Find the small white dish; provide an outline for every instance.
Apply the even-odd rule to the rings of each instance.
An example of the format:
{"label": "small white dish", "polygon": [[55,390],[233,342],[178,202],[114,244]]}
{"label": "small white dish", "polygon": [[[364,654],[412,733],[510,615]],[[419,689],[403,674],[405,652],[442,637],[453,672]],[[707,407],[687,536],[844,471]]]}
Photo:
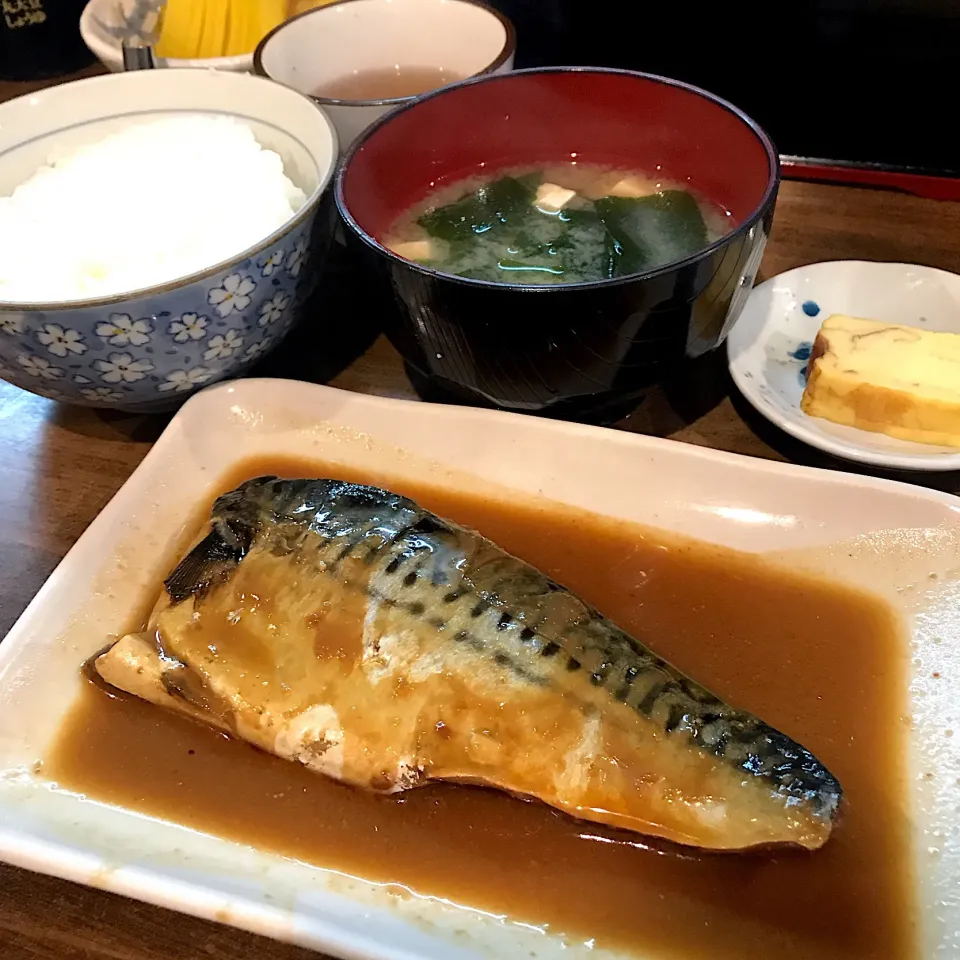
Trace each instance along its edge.
{"label": "small white dish", "polygon": [[960,276],[926,266],[862,261],[829,261],[797,268],[769,279],[755,288],[727,340],[730,373],[739,390],[758,411],[791,436],[838,457],[885,468],[922,471],[960,470],[960,449],[915,443],[810,417],[800,409],[810,349],[823,320],[831,314],[844,314],[939,331],[960,332]]}
{"label": "small white dish", "polygon": [[[136,10],[136,4],[122,3],[117,0],[88,0],[81,14],[79,25],[81,36],[89,50],[112,72],[123,72],[123,55],[118,32],[127,26],[127,10]],[[214,69],[228,72],[251,73],[253,58],[251,53],[213,58],[157,58],[157,67]]]}
{"label": "small white dish", "polygon": [[[915,879],[924,960],[950,956],[960,934],[960,834],[956,825],[960,794],[960,714],[960,498],[906,484],[759,460],[651,437],[494,411],[385,399],[293,381],[246,379],[211,387],[186,402],[129,480],[91,524],[0,645],[0,860],[356,960],[612,960],[611,952],[442,900],[395,896],[389,889],[51,787],[34,772],[80,687],[80,664],[103,646],[111,631],[132,622],[169,568],[169,559],[186,528],[196,522],[195,507],[221,486],[223,475],[251,457],[309,458],[404,478],[430,477],[431,484],[488,496],[540,496],[764,556],[868,589],[885,596],[902,617],[913,666],[909,758],[900,790],[912,832],[913,862],[904,863],[904,875]],[[631,960],[663,960],[659,950]]]}
{"label": "small white dish", "polygon": [[362,131],[386,112],[416,100],[416,95],[377,99],[337,99],[322,95],[325,86],[368,71],[409,67],[437,71],[437,87],[483,74],[507,72],[512,69],[516,44],[514,27],[501,13],[475,0],[342,0],[302,12],[277,27],[262,40],[253,55],[253,71],[313,97],[331,117],[337,129],[342,155]]}

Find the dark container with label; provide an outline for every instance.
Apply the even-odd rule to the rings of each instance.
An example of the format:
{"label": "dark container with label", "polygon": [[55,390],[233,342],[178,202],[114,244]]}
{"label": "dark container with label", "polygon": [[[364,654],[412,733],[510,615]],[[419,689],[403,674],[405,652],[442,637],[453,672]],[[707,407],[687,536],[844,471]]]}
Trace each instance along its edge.
{"label": "dark container with label", "polygon": [[66,74],[91,64],[96,58],[85,46],[79,31],[79,19],[86,0],[0,0],[0,80],[34,80]]}

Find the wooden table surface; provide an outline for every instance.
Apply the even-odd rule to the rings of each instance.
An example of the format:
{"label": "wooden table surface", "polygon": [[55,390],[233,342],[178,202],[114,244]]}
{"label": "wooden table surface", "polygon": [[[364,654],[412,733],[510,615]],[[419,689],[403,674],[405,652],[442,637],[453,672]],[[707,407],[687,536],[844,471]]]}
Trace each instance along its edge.
{"label": "wooden table surface", "polygon": [[[110,414],[61,406],[0,382],[0,636],[4,635],[57,563],[140,462],[169,418]],[[0,955],[7,960],[232,960],[243,956],[265,960],[308,960],[317,954],[80,886],[0,865]],[[960,204],[919,199],[890,192],[792,182],[782,184],[773,231],[761,272],[766,277],[807,263],[831,259],[862,259],[916,262],[960,273]],[[638,410],[619,427],[750,455],[842,469],[854,469],[795,442],[753,412],[731,386],[721,356],[698,367],[670,390],[652,390]],[[330,382],[344,389],[397,397],[414,397],[395,350],[381,337]],[[898,477],[960,493],[960,473]],[[0,83],[0,101],[41,85]]]}

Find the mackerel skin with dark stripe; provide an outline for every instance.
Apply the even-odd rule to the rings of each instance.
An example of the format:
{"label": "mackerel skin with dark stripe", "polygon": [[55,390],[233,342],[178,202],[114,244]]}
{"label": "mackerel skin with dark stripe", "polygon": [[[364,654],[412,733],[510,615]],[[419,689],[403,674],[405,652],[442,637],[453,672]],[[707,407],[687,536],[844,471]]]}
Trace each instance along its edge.
{"label": "mackerel skin with dark stripe", "polygon": [[[208,532],[165,581],[167,592],[154,614],[166,692],[264,748],[361,787],[391,792],[410,788],[433,778],[481,782],[545,802],[580,817],[695,846],[733,850],[782,842],[816,848],[828,839],[842,796],[841,786],[811,752],[751,714],[723,702],[550,578],[475,533],[382,489],[334,480],[285,480],[263,476],[217,499]],[[243,621],[242,640],[230,639]]]}

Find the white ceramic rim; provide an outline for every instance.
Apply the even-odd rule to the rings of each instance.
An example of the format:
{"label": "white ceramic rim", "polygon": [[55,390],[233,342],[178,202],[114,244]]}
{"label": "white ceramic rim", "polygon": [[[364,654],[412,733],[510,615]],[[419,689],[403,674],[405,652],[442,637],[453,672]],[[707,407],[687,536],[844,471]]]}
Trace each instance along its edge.
{"label": "white ceramic rim", "polygon": [[[104,38],[98,30],[97,17],[97,6],[104,5],[103,0],[88,0],[81,13],[79,24],[80,34],[89,50],[105,65],[122,68],[122,51],[119,43],[112,43]],[[224,72],[252,72],[252,53],[238,55],[210,58],[157,58],[159,63],[171,68],[186,68],[215,69]]]}

